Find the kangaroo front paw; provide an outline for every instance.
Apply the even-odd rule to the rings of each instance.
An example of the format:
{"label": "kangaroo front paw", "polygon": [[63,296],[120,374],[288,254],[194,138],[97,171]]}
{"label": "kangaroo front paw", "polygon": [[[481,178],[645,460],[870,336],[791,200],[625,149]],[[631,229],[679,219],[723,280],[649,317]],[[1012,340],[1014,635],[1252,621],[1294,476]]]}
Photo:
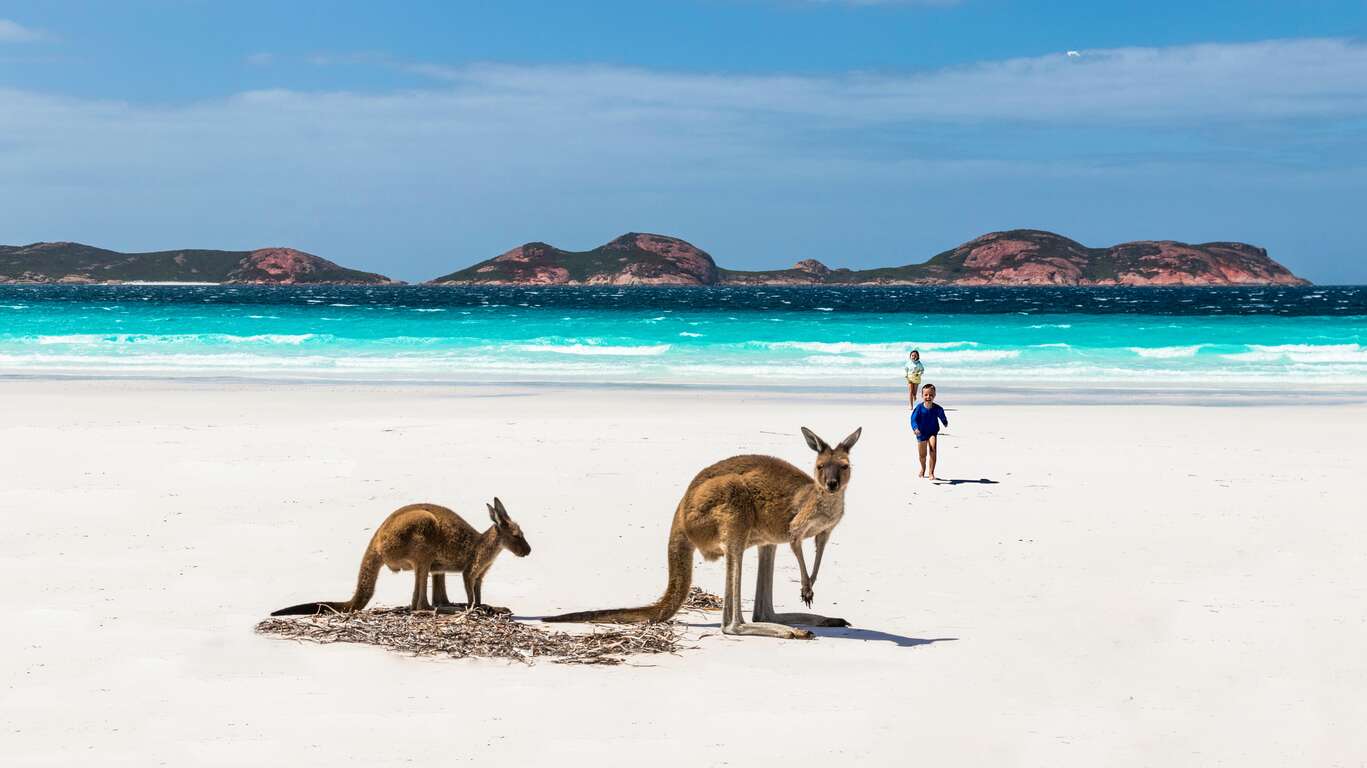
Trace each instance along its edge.
{"label": "kangaroo front paw", "polygon": [[814,592],[810,586],[803,586],[800,592],[800,597],[805,606],[809,608],[811,607],[814,597]]}

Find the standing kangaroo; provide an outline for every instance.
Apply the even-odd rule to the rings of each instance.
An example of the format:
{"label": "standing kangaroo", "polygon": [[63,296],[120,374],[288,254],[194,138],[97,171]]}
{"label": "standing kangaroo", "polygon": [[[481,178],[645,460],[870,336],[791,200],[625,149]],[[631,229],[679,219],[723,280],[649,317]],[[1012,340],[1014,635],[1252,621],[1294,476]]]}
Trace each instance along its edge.
{"label": "standing kangaroo", "polygon": [[500,500],[496,497],[492,506],[486,504],[494,525],[481,534],[449,508],[431,504],[415,504],[402,507],[389,515],[374,534],[363,555],[353,598],[344,602],[309,602],[273,611],[272,616],[313,614],[325,608],[345,612],[357,611],[365,607],[373,595],[377,576],[382,563],[393,571],[414,570],[415,582],[411,606],[415,610],[432,610],[427,593],[428,574],[432,576],[433,600],[437,607],[452,607],[445,590],[445,572],[462,572],[468,607],[482,606],[482,582],[497,556],[505,548],[521,558],[530,553],[530,548],[519,525],[512,521]]}
{"label": "standing kangaroo", "polygon": [[[804,426],[802,432],[809,447],[817,453],[813,478],[780,458],[747,454],[726,459],[704,469],[691,481],[675,511],[667,550],[668,582],[664,595],[650,606],[571,613],[542,619],[553,622],[631,622],[668,620],[680,609],[691,584],[693,553],[697,549],[709,561],[726,556],[726,573],[722,629],[725,634],[807,639],[813,633],[793,626],[849,626],[846,620],[802,613],[776,614],[773,609],[773,573],[776,545],[786,543],[792,548],[802,571],[802,599],[810,608],[813,586],[830,533],[844,514],[844,494],[851,477],[850,451],[863,430],[857,429],[834,448]],[[744,550],[752,546],[759,546],[759,563],[752,623],[744,622],[741,609],[741,581]],[[809,577],[800,543],[807,537],[815,537],[815,563]]]}

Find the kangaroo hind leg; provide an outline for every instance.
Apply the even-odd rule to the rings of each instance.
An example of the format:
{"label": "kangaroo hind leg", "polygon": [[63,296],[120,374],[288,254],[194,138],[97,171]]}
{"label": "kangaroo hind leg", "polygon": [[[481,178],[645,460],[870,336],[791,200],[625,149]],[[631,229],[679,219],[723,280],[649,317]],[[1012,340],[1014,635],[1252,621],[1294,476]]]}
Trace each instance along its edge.
{"label": "kangaroo hind leg", "polygon": [[473,589],[475,596],[476,604],[485,609],[492,612],[511,615],[512,611],[509,607],[488,605],[482,601],[482,586],[484,577],[482,575],[474,579],[473,585]]}
{"label": "kangaroo hind leg", "polygon": [[411,606],[412,610],[432,610],[432,606],[428,600],[428,585],[429,567],[425,564],[415,566],[415,586]]}
{"label": "kangaroo hind leg", "polygon": [[446,591],[445,573],[439,572],[434,572],[431,574],[432,584],[432,604],[435,609],[448,608],[464,608],[466,604],[456,604],[450,602]]}
{"label": "kangaroo hind leg", "polygon": [[773,606],[773,576],[775,561],[776,545],[763,545],[758,548],[758,570],[754,605],[752,617],[757,622],[770,622],[791,626],[839,627],[850,626],[848,621],[842,618],[829,617],[808,613],[775,613]]}
{"label": "kangaroo hind leg", "polygon": [[757,621],[748,623],[744,621],[741,600],[742,561],[745,547],[728,543],[726,551],[726,588],[724,598],[723,620],[722,629],[723,633],[732,635],[772,637],[786,639],[809,639],[814,636],[811,632],[777,623]]}

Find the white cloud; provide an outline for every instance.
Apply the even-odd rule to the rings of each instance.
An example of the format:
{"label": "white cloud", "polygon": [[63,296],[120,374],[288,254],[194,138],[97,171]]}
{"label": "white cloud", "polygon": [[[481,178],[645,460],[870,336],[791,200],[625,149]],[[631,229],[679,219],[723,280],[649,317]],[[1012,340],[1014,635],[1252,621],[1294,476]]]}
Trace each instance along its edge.
{"label": "white cloud", "polygon": [[244,61],[248,64],[254,66],[267,66],[273,63],[276,59],[275,54],[268,52],[256,52],[246,56]]}
{"label": "white cloud", "polygon": [[453,83],[458,93],[481,94],[502,102],[550,103],[571,99],[579,105],[598,103],[614,109],[709,111],[720,114],[785,115],[825,118],[851,123],[917,121],[1059,121],[1093,123],[1145,121],[1180,122],[1325,116],[1367,113],[1367,46],[1333,38],[1158,48],[1091,49],[1078,58],[1058,54],[981,63],[914,74],[894,75],[857,73],[825,77],[684,74],[615,67],[556,67],[411,65],[407,70]]}
{"label": "white cloud", "polygon": [[[1367,47],[1343,40],[1288,40],[1246,44],[1091,50],[1071,59],[1062,53],[900,75],[861,73],[826,76],[692,74],[606,66],[408,65],[407,71],[429,78],[428,87],[386,92],[255,91],[176,107],[72,98],[0,88],[0,228],[18,239],[86,237],[113,246],[136,247],[138,242],[110,240],[106,232],[156,233],[143,247],[195,244],[248,247],[273,241],[309,247],[299,232],[315,225],[320,250],[330,257],[429,236],[440,256],[461,235],[488,237],[473,250],[482,257],[528,237],[556,238],[542,226],[630,228],[684,217],[689,230],[742,213],[816,237],[837,221],[888,204],[885,221],[897,221],[911,188],[921,191],[914,208],[945,220],[975,215],[981,194],[997,195],[1017,212],[1075,185],[1084,204],[1098,204],[1097,183],[1123,192],[1125,179],[1146,176],[1151,186],[1137,198],[1157,206],[1177,186],[1195,193],[1269,187],[1267,168],[1291,158],[1308,142],[1355,135],[1341,128],[1367,115]],[[1329,157],[1317,167],[1341,175],[1318,188],[1360,191],[1362,153],[1308,146],[1303,155]],[[955,226],[965,238],[1002,222]],[[1213,146],[1202,138],[1213,130],[1222,134]],[[1051,184],[1070,177],[1086,184]]]}
{"label": "white cloud", "polygon": [[0,42],[26,42],[39,40],[43,37],[39,32],[25,27],[13,21],[5,19],[0,19]]}
{"label": "white cloud", "polygon": [[355,167],[422,165],[478,166],[676,168],[682,174],[729,171],[742,168],[798,173],[805,165],[857,158],[882,167],[914,157],[980,162],[972,140],[955,140],[945,153],[905,148],[901,143],[928,130],[953,137],[958,131],[1026,126],[1095,132],[1100,150],[1120,155],[1138,151],[1134,146],[1106,146],[1107,131],[1140,127],[1163,130],[1202,125],[1261,125],[1294,120],[1335,120],[1367,116],[1367,46],[1339,40],[1298,40],[1229,45],[1089,50],[1080,59],[1054,54],[902,75],[856,73],[831,77],[689,74],[604,66],[588,67],[484,65],[451,68],[423,65],[408,68],[441,81],[434,87],[384,93],[269,91],[174,107],[62,98],[15,90],[0,90],[0,173],[84,175],[115,166],[175,175],[187,170],[270,162],[296,166],[331,163],[339,152]]}

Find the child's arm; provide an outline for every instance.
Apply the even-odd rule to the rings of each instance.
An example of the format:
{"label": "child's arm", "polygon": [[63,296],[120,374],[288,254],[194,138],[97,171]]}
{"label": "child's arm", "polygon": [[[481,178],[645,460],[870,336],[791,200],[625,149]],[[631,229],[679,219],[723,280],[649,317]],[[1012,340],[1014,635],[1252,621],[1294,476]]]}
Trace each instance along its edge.
{"label": "child's arm", "polygon": [[910,419],[910,423],[914,436],[919,439],[921,434],[917,424],[917,418],[923,409],[923,404],[918,403],[913,410]]}
{"label": "child's arm", "polygon": [[937,405],[937,415],[939,419],[945,427],[949,427],[949,422],[945,410]]}

